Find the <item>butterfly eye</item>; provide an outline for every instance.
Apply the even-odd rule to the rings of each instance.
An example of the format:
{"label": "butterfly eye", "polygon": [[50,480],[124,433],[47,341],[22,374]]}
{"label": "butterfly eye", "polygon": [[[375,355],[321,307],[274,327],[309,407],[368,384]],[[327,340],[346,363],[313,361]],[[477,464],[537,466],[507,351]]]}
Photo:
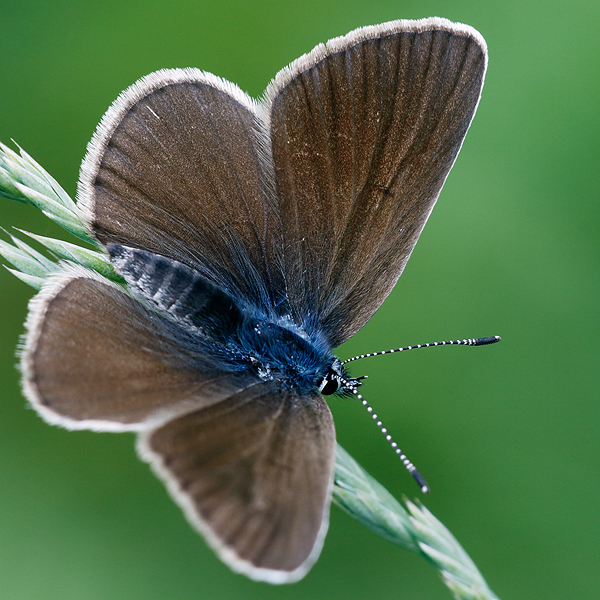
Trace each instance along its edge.
{"label": "butterfly eye", "polygon": [[319,387],[319,392],[323,395],[330,395],[335,393],[340,388],[341,384],[339,377],[333,370],[329,370],[324,377]]}

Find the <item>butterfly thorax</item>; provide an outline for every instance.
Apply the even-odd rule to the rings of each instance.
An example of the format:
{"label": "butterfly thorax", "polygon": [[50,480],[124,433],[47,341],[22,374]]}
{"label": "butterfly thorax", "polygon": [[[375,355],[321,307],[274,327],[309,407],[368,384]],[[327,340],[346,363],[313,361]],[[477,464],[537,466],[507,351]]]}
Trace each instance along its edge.
{"label": "butterfly thorax", "polygon": [[264,380],[277,380],[287,387],[293,388],[302,393],[310,391],[320,391],[321,385],[328,373],[333,372],[333,367],[340,362],[330,351],[317,342],[313,343],[310,339],[279,323],[254,317],[246,319],[239,330],[239,343],[243,354],[257,374]]}

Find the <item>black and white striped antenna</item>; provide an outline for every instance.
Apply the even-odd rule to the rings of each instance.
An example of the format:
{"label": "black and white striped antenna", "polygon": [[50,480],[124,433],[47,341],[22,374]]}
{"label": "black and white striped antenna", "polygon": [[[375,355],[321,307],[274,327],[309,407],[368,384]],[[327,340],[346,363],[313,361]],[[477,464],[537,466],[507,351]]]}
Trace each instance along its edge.
{"label": "black and white striped antenna", "polygon": [[451,345],[478,346],[493,344],[501,341],[501,336],[493,336],[491,337],[475,338],[458,340],[442,341],[415,345],[382,351],[372,353],[364,354],[342,361],[342,365],[351,362],[364,358],[383,355],[421,348]]}
{"label": "black and white striped antenna", "polygon": [[[352,384],[352,382],[340,377],[339,380],[344,386],[348,390],[356,396],[371,415],[373,419],[392,447],[408,471],[414,478],[423,493],[427,493],[431,490],[423,477],[413,464],[401,450],[372,408],[364,398],[357,390],[358,383]],[[378,356],[420,348],[450,345],[479,346],[493,344],[501,341],[500,335],[491,337],[475,338],[458,340],[444,341],[415,345],[360,355],[346,360],[342,361],[342,365],[361,359],[369,357]],[[358,378],[354,378],[355,382],[367,377],[363,376]]]}
{"label": "black and white striped antenna", "polygon": [[365,407],[400,459],[408,471],[414,478],[423,493],[429,493],[430,489],[423,477],[413,464],[401,450],[372,408],[364,398],[350,382],[342,378],[339,379],[344,385],[348,389],[358,398]]}

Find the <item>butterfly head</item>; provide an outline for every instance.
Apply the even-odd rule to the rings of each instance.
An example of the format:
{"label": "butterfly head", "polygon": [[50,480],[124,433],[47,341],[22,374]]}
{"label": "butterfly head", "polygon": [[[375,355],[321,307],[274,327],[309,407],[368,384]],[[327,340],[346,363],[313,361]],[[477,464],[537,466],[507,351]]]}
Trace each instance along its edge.
{"label": "butterfly head", "polygon": [[325,373],[319,385],[319,392],[323,395],[330,395],[334,394],[341,395],[351,394],[362,384],[361,380],[367,377],[354,378],[350,377],[346,371],[342,363],[339,359],[335,358]]}

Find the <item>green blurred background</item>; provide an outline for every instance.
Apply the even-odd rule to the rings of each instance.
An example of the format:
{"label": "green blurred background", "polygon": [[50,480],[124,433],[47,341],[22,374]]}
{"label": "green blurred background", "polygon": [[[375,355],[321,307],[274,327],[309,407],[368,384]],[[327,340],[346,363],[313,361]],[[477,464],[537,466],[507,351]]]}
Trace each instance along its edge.
{"label": "green blurred background", "polygon": [[[1,1],[2,48],[0,52],[0,140],[15,139],[73,194],[85,146],[101,116],[118,93],[138,78],[158,68],[197,66],[235,82],[257,97],[277,70],[316,44],[357,27],[394,19],[441,16],[477,27],[489,43],[490,63],[482,101],[460,156],[400,283],[370,323],[339,351],[342,356],[433,340],[501,334],[502,344],[483,348],[444,348],[362,362],[353,373],[370,375],[364,393],[432,486],[426,505],[456,534],[501,599],[598,598],[600,591],[598,336],[600,187],[599,172],[600,5],[597,1],[481,0],[327,0],[247,2],[231,0],[186,2],[55,0]],[[32,289],[0,270],[0,592],[1,600],[246,599],[447,599],[451,596],[426,561],[381,539],[336,509],[321,558],[303,582],[282,588],[256,583],[228,571],[191,529],[162,486],[135,456],[133,435],[69,432],[44,424],[21,398],[14,354]],[[332,399],[340,443],[395,495],[417,496],[416,488],[357,401]],[[63,234],[32,208],[2,200],[0,222],[51,235]]]}

